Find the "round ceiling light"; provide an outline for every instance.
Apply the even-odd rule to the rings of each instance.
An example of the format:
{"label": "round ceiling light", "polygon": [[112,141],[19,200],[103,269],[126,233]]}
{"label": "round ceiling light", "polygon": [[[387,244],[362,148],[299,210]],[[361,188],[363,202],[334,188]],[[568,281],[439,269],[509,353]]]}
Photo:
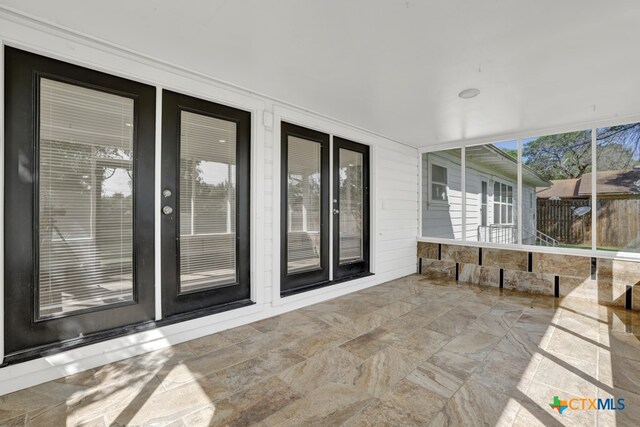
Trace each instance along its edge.
{"label": "round ceiling light", "polygon": [[458,94],[459,97],[463,99],[470,99],[475,97],[480,94],[480,90],[476,88],[470,88],[462,91]]}

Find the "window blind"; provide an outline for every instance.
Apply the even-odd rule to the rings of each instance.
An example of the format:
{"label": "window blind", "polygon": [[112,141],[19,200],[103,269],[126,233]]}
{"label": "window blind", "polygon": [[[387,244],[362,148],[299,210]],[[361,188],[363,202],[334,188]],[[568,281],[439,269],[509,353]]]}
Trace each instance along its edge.
{"label": "window blind", "polygon": [[340,148],[339,153],[339,218],[340,222],[339,231],[340,244],[339,253],[339,259],[341,264],[359,261],[363,259],[363,196],[364,192],[363,181],[363,154]]}
{"label": "window blind", "polygon": [[287,210],[288,236],[287,240],[288,266],[288,272],[299,272],[320,268],[321,188],[321,145],[316,142],[296,137],[289,136],[287,140],[288,149],[287,156],[288,167],[287,172],[288,181],[287,202]]}
{"label": "window blind", "polygon": [[40,78],[39,134],[39,211],[38,224],[39,252],[38,283],[39,317],[57,315],[133,299],[132,261],[133,219],[133,131],[134,103],[132,99],[45,78]]}
{"label": "window blind", "polygon": [[180,279],[182,292],[193,291],[223,284],[233,283],[237,280],[236,257],[236,123],[190,112],[181,111],[180,149],[180,198],[179,202],[180,230]]}

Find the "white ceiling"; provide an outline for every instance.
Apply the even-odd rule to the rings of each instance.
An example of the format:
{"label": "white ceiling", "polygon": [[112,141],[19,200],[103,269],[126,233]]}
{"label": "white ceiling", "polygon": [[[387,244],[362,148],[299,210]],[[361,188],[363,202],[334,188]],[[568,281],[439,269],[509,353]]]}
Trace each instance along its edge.
{"label": "white ceiling", "polygon": [[[348,122],[415,146],[529,130],[640,113],[640,2],[636,0],[423,0],[188,0],[111,0],[102,2],[81,0],[0,0],[1,4],[128,48]],[[458,99],[458,92],[471,86],[483,91],[475,100]]]}

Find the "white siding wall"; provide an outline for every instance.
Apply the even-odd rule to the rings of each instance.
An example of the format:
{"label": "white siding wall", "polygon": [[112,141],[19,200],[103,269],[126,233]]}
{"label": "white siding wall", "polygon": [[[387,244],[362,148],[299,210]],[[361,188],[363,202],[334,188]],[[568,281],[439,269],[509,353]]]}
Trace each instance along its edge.
{"label": "white siding wall", "polygon": [[[407,275],[416,272],[416,246],[418,223],[418,153],[416,149],[344,123],[183,69],[132,53],[99,41],[24,17],[0,10],[0,41],[9,45],[157,86],[159,95],[164,88],[252,112],[251,276],[254,305],[115,339],[64,352],[57,355],[0,368],[0,395],[8,392],[153,350],[268,317]],[[279,297],[280,165],[280,119],[370,145],[371,151],[371,268],[375,275],[284,298]],[[0,311],[3,305],[4,285],[0,271]],[[0,145],[4,144],[1,117],[0,113]],[[3,336],[0,335],[0,362],[3,355]],[[160,214],[158,193],[156,203],[158,224]],[[160,135],[157,131],[156,148],[160,148]],[[159,274],[157,274],[156,293],[160,290]],[[160,237],[158,225],[156,230],[156,245]],[[0,81],[4,81],[2,67],[0,67]],[[160,318],[160,303],[157,299],[157,311]],[[4,164],[0,162],[0,181]],[[4,329],[0,312],[0,331]],[[159,267],[159,250],[155,261]],[[155,188],[160,192],[159,178]]]}
{"label": "white siding wall", "polygon": [[[422,156],[422,212],[422,233],[423,237],[458,239],[462,239],[462,189],[461,162],[460,158],[449,153],[431,153]],[[429,162],[435,162],[438,166],[447,167],[448,202],[444,204],[430,200],[429,170]]]}
{"label": "white siding wall", "polygon": [[[423,206],[422,229],[422,237],[435,238],[462,239],[462,209],[461,172],[460,159],[448,153],[438,152],[423,155],[421,160],[422,174],[422,202]],[[487,224],[494,224],[494,181],[513,186],[514,196],[514,222],[516,224],[519,206],[518,197],[517,178],[498,175],[492,170],[477,164],[468,161],[465,174],[466,188],[466,241],[478,241],[478,227],[481,223],[481,181],[487,182]],[[430,162],[447,168],[449,195],[449,203],[445,206],[430,201],[429,196],[430,192],[428,175]],[[533,206],[530,206],[531,195],[535,195],[535,188],[523,184],[523,228],[535,232],[536,227],[535,208],[535,198]],[[514,162],[514,176],[517,172],[517,167]]]}

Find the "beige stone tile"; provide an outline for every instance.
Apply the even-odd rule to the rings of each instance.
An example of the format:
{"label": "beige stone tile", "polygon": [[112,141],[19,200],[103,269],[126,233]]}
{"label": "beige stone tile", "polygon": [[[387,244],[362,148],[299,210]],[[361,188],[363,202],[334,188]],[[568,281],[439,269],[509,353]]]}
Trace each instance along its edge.
{"label": "beige stone tile", "polygon": [[[216,401],[213,406],[214,410],[207,425],[253,425],[260,422],[303,396],[303,394],[295,391],[285,383],[277,377],[273,377],[259,383],[247,389],[233,395],[221,401]],[[190,427],[193,420],[185,420]]]}
{"label": "beige stone tile", "polygon": [[316,318],[326,323],[332,327],[336,328],[349,323],[353,321],[353,319],[337,312],[311,312],[304,314],[310,317]]}
{"label": "beige stone tile", "polygon": [[473,323],[478,316],[464,307],[456,307],[428,324],[426,327],[434,331],[454,337],[458,335]]}
{"label": "beige stone tile", "polygon": [[510,395],[519,390],[525,390],[538,370],[542,356],[538,354],[527,357],[506,354],[493,349],[479,365],[473,373],[471,378],[485,386],[499,391],[505,394]]}
{"label": "beige stone tile", "polygon": [[440,396],[447,399],[451,397],[463,384],[463,380],[436,365],[432,364],[428,362],[424,362],[407,376],[407,380],[412,382],[424,388],[434,392]]}
{"label": "beige stone tile", "polygon": [[640,271],[640,263],[631,261],[615,260],[599,258],[597,262],[597,270],[598,280],[625,286],[634,286],[639,283]]}
{"label": "beige stone tile", "polygon": [[428,259],[423,259],[422,268],[422,273],[425,277],[433,279],[446,279],[455,280],[455,262],[449,261],[432,260]]}
{"label": "beige stone tile", "polygon": [[157,377],[161,382],[165,389],[170,389],[199,379],[248,359],[250,355],[236,346],[233,345],[195,358],[189,359],[179,364],[163,366],[158,372]]}
{"label": "beige stone tile", "polygon": [[336,382],[355,385],[361,388],[373,396],[380,397],[416,367],[416,362],[411,358],[401,353],[392,347],[388,347],[383,349],[357,366],[354,366],[336,380]]}
{"label": "beige stone tile", "polygon": [[257,383],[264,379],[278,374],[288,368],[304,360],[302,357],[286,349],[278,349],[253,358],[227,368],[214,374],[217,379],[231,392],[233,393]]}
{"label": "beige stone tile", "polygon": [[436,243],[422,242],[418,242],[417,247],[417,256],[422,258],[433,259],[438,259],[438,244]]}
{"label": "beige stone tile", "polygon": [[457,303],[453,302],[445,301],[438,301],[431,299],[430,301],[420,305],[414,309],[411,313],[422,317],[429,321],[432,321],[445,314],[449,311],[456,307]]}
{"label": "beige stone tile", "polygon": [[441,261],[449,261],[461,263],[474,264],[478,265],[479,252],[477,247],[453,245],[449,244],[441,244]]}
{"label": "beige stone tile", "polygon": [[529,400],[520,399],[516,403],[519,408],[512,427],[529,427],[538,426],[563,425],[561,422],[566,422],[566,417],[556,419],[557,414],[554,414],[555,410],[551,409],[549,406],[541,407]]}
{"label": "beige stone tile", "polygon": [[614,331],[610,331],[608,335],[608,343],[610,351],[616,354],[617,356],[629,358],[635,360],[640,361],[640,336],[628,333]]}
{"label": "beige stone tile", "polygon": [[542,309],[538,308],[536,309],[527,309],[513,325],[513,328],[518,329],[523,329],[529,332],[538,333],[543,333],[554,329],[556,320],[560,317],[560,311],[556,309]]}
{"label": "beige stone tile", "polygon": [[566,255],[551,253],[545,253],[533,252],[533,273],[543,273],[553,275],[558,275],[574,277],[587,278],[591,276],[591,258],[588,256],[580,256]]}
{"label": "beige stone tile", "polygon": [[545,338],[545,333],[530,332],[524,329],[512,328],[500,341],[495,347],[495,350],[510,356],[525,358],[531,357],[541,351],[544,343],[548,338]]}
{"label": "beige stone tile", "polygon": [[598,367],[597,378],[599,382],[615,390],[622,396],[627,392],[631,392],[640,395],[640,361],[626,358],[613,354],[606,350],[600,349],[597,363]]}
{"label": "beige stone tile", "polygon": [[559,290],[561,298],[575,298],[597,303],[599,300],[598,280],[592,280],[591,277],[569,277],[560,275],[559,280]]}
{"label": "beige stone tile", "polygon": [[494,335],[501,337],[505,335],[508,331],[510,327],[509,322],[502,316],[490,314],[485,314],[481,316],[468,327],[471,329],[476,330]]}
{"label": "beige stone tile", "polygon": [[220,334],[212,334],[195,340],[189,341],[186,343],[195,355],[201,355],[230,346],[234,343]]}
{"label": "beige stone tile", "polygon": [[499,287],[500,283],[500,269],[491,267],[480,266],[473,264],[459,264],[459,274],[458,279],[459,281],[483,286],[488,286]]}
{"label": "beige stone tile", "polygon": [[285,370],[279,374],[279,378],[289,386],[294,389],[301,392],[307,393],[327,382],[337,381],[346,376],[352,370],[362,363],[361,359],[344,350],[337,348],[333,348],[317,354],[312,357]]}
{"label": "beige stone tile", "polygon": [[426,360],[448,343],[452,338],[449,336],[427,329],[419,329],[405,338],[392,344],[395,349],[418,362]]}
{"label": "beige stone tile", "polygon": [[455,376],[463,381],[467,379],[480,363],[479,361],[454,353],[444,350],[440,350],[427,360],[427,362],[450,374]]}
{"label": "beige stone tile", "polygon": [[394,335],[397,339],[401,339],[420,329],[424,328],[428,322],[428,320],[421,316],[420,316],[412,312],[384,323],[380,326],[383,329]]}
{"label": "beige stone tile", "polygon": [[599,340],[601,322],[595,318],[584,316],[568,310],[560,310],[560,316],[554,319],[554,326],[556,328],[583,338],[597,343]]}
{"label": "beige stone tile", "polygon": [[518,408],[510,403],[510,396],[501,393],[485,386],[474,380],[470,379],[459,389],[447,403],[443,410],[443,416],[439,416],[439,421],[448,426],[479,426],[510,425],[515,418]]}
{"label": "beige stone tile", "polygon": [[524,307],[522,305],[514,304],[507,300],[502,300],[493,305],[488,313],[495,315],[499,315],[504,317],[510,319],[512,324],[521,316],[524,311]]}
{"label": "beige stone tile", "polygon": [[5,427],[24,427],[27,419],[27,415],[26,414],[22,414],[22,415],[9,419],[3,420],[0,421],[0,426]]}
{"label": "beige stone tile", "polygon": [[267,318],[250,324],[251,327],[263,333],[278,331],[286,331],[292,329],[292,322],[309,319],[299,312],[295,311]]}
{"label": "beige stone tile", "polygon": [[311,357],[330,348],[334,348],[350,340],[350,338],[337,332],[333,329],[327,329],[315,334],[295,340],[290,344],[285,347],[306,358]]}
{"label": "beige stone tile", "polygon": [[482,360],[493,348],[500,340],[500,338],[492,335],[477,331],[467,330],[444,346],[443,349],[476,360]]}
{"label": "beige stone tile", "polygon": [[576,359],[565,357],[561,359],[552,359],[548,357],[543,357],[533,378],[534,381],[577,396],[595,396],[597,391],[597,358],[589,359]]}
{"label": "beige stone tile", "polygon": [[377,313],[369,313],[356,318],[351,321],[335,327],[335,331],[343,335],[345,335],[351,338],[355,338],[367,333],[377,328],[390,320],[390,318]]}
{"label": "beige stone tile", "polygon": [[376,310],[375,312],[387,317],[392,318],[397,318],[406,314],[410,312],[418,306],[407,302],[400,301],[396,301],[392,303],[387,305],[386,305],[381,308]]}
{"label": "beige stone tile", "polygon": [[528,253],[524,251],[505,250],[501,249],[483,248],[482,261],[483,266],[492,267],[500,269],[522,271],[527,271],[528,267]]}
{"label": "beige stone tile", "polygon": [[546,295],[553,295],[554,293],[555,275],[550,274],[511,270],[504,270],[503,281],[503,288],[509,290],[516,290],[520,291]]}
{"label": "beige stone tile", "polygon": [[264,425],[281,427],[290,426],[305,426],[309,427],[318,426],[340,425],[356,414],[374,399],[360,388],[352,385],[329,383],[318,388],[287,406],[264,420]]}
{"label": "beige stone tile", "polygon": [[290,344],[305,335],[291,329],[287,329],[285,330],[277,330],[252,336],[236,344],[238,348],[250,357],[252,356],[261,354]]}
{"label": "beige stone tile", "polygon": [[[93,390],[93,392],[85,394],[79,399],[68,399],[66,403],[66,417],[70,424],[76,424],[93,419],[99,414],[106,414],[112,412],[122,412],[127,410],[127,408],[136,408],[154,396],[163,394],[165,390],[156,378],[152,377],[149,379],[145,379],[138,381],[133,381],[125,380],[119,383],[113,383],[109,386]],[[54,418],[56,413],[60,413],[54,411],[50,418],[48,415],[42,414],[43,419]]]}
{"label": "beige stone tile", "polygon": [[245,340],[255,335],[262,334],[260,332],[249,325],[243,325],[220,332],[217,334],[234,344]]}
{"label": "beige stone tile", "polygon": [[212,399],[205,383],[199,382],[189,384],[171,390],[134,400],[122,409],[115,410],[106,414],[108,425],[114,425],[166,424],[179,420],[187,415],[210,405]]}
{"label": "beige stone tile", "polygon": [[565,357],[584,360],[597,360],[597,356],[599,345],[578,335],[571,333],[557,327],[545,348],[547,352],[561,359]]}
{"label": "beige stone tile", "polygon": [[341,345],[340,348],[349,352],[362,360],[366,359],[388,346],[388,344],[378,339],[384,334],[384,330],[377,329],[375,330],[359,336]]}
{"label": "beige stone tile", "polygon": [[492,300],[490,301],[483,301],[484,297],[490,297],[485,295],[481,293],[478,293],[463,299],[461,302],[460,300],[457,308],[463,308],[467,310],[471,313],[476,317],[478,317],[490,311],[492,307],[496,302]]}
{"label": "beige stone tile", "polygon": [[140,372],[139,369],[151,370],[158,369],[161,367],[181,363],[186,360],[191,358],[196,355],[186,343],[182,343],[180,344],[174,345],[117,362],[119,364],[126,365],[132,368],[131,372]]}
{"label": "beige stone tile", "polygon": [[378,401],[372,403],[361,412],[348,421],[345,425],[350,427],[357,426],[420,426],[428,424],[446,402],[446,399],[434,392],[404,378],[388,393]]}

